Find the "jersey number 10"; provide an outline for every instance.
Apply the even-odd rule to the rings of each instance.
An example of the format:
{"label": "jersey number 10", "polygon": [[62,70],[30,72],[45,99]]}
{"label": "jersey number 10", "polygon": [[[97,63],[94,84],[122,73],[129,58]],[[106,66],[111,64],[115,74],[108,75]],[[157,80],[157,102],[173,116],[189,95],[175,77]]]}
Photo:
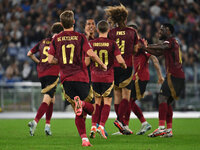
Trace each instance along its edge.
{"label": "jersey number 10", "polygon": [[[100,49],[99,54],[97,54],[99,52],[97,50],[93,51],[96,53],[104,64],[107,65],[108,65],[108,51],[106,50],[101,50]],[[95,62],[95,67],[98,67],[98,63]],[[103,60],[103,54],[104,56],[104,63]]]}

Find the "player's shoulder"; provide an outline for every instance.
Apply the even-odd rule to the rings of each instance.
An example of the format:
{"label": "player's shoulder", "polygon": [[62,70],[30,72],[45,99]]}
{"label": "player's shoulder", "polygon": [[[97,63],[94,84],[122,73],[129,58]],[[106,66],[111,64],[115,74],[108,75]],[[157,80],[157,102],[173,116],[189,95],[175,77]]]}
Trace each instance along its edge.
{"label": "player's shoulder", "polygon": [[136,33],[136,30],[132,28],[128,27],[126,27],[125,30],[129,32],[133,32]]}
{"label": "player's shoulder", "polygon": [[164,44],[172,44],[176,42],[177,44],[177,40],[173,37],[172,37],[170,38],[169,38],[163,41]]}

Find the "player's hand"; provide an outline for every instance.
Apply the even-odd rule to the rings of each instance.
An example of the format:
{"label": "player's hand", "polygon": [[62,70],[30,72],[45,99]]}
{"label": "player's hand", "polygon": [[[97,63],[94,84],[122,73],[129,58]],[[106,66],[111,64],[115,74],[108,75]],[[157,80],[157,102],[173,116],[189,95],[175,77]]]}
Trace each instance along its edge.
{"label": "player's hand", "polygon": [[143,38],[142,40],[146,49],[146,46],[147,48],[148,42],[147,40]]}
{"label": "player's hand", "polygon": [[103,71],[107,71],[107,67],[104,63],[102,66],[101,64],[101,68]]}
{"label": "player's hand", "polygon": [[127,69],[127,65],[124,63],[122,65],[121,63],[121,67],[124,69]]}
{"label": "player's hand", "polygon": [[161,76],[160,78],[159,76],[158,83],[158,84],[162,84],[164,82],[164,78]]}

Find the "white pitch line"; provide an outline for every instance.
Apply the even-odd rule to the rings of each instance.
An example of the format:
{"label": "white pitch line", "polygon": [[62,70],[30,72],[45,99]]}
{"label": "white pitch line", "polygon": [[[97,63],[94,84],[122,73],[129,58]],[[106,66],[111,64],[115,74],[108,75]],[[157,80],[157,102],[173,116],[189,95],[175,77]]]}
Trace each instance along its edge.
{"label": "white pitch line", "polygon": [[[0,119],[33,119],[35,117],[36,113],[37,112],[1,112],[0,115]],[[188,112],[174,112],[173,114],[173,118],[200,118],[200,112],[194,111],[190,111]],[[52,117],[53,119],[60,118],[75,118],[75,116],[74,112],[53,112],[53,116]],[[143,112],[145,118],[158,118],[158,112]],[[116,115],[114,111],[110,112],[109,118],[116,118]],[[131,118],[136,118],[136,117],[132,112],[131,114]],[[91,118],[92,117],[88,115],[87,118]],[[43,118],[45,116],[44,114]]]}

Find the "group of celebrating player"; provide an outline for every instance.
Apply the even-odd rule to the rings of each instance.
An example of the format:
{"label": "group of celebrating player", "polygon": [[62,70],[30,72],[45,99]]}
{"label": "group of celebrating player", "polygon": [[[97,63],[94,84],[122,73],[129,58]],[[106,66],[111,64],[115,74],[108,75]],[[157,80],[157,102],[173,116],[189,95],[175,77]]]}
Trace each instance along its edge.
{"label": "group of celebrating player", "polygon": [[[152,59],[158,75],[158,83],[162,83],[161,91],[158,98],[159,102],[159,127],[152,133],[147,136],[154,137],[158,136],[165,137],[172,137],[172,117],[173,113],[171,104],[180,94],[184,87],[184,73],[182,67],[181,51],[177,42],[173,36],[174,29],[171,24],[162,24],[159,33],[160,39],[165,41],[161,44],[148,44],[145,40],[140,38],[137,32],[137,26],[133,25],[128,26],[126,25],[128,13],[127,9],[122,5],[118,6],[110,6],[105,11],[109,21],[99,21],[97,25],[98,38],[94,39],[95,35],[95,23],[93,19],[87,19],[85,27],[85,35],[74,31],[73,26],[75,22],[73,12],[69,10],[64,11],[60,16],[60,23],[54,23],[51,29],[52,37],[43,40],[30,50],[27,55],[38,64],[37,66],[38,76],[42,86],[42,92],[44,95],[43,101],[38,109],[37,114],[34,120],[28,123],[30,130],[30,135],[34,135],[37,124],[43,115],[46,113],[46,118],[45,133],[51,136],[50,121],[53,110],[53,104],[55,101],[55,93],[57,84],[60,78],[63,88],[65,99],[70,102],[76,114],[75,123],[80,136],[82,139],[82,146],[91,146],[86,134],[85,121],[87,114],[92,115],[92,125],[90,133],[90,138],[94,138],[97,131],[103,138],[108,139],[104,127],[109,115],[113,94],[114,96],[114,106],[117,117],[113,124],[119,129],[120,134],[129,135],[134,133],[128,127],[131,109],[143,124],[137,135],[141,135],[151,129],[151,125],[145,120],[141,110],[134,101],[142,98],[149,80],[149,73],[148,64],[149,58]],[[166,74],[165,80],[162,76],[158,60],[155,56],[161,56],[162,54],[165,58]],[[40,60],[34,56],[35,52],[40,52]],[[89,78],[87,66],[90,66],[90,76]],[[165,121],[168,127],[165,130]]]}

